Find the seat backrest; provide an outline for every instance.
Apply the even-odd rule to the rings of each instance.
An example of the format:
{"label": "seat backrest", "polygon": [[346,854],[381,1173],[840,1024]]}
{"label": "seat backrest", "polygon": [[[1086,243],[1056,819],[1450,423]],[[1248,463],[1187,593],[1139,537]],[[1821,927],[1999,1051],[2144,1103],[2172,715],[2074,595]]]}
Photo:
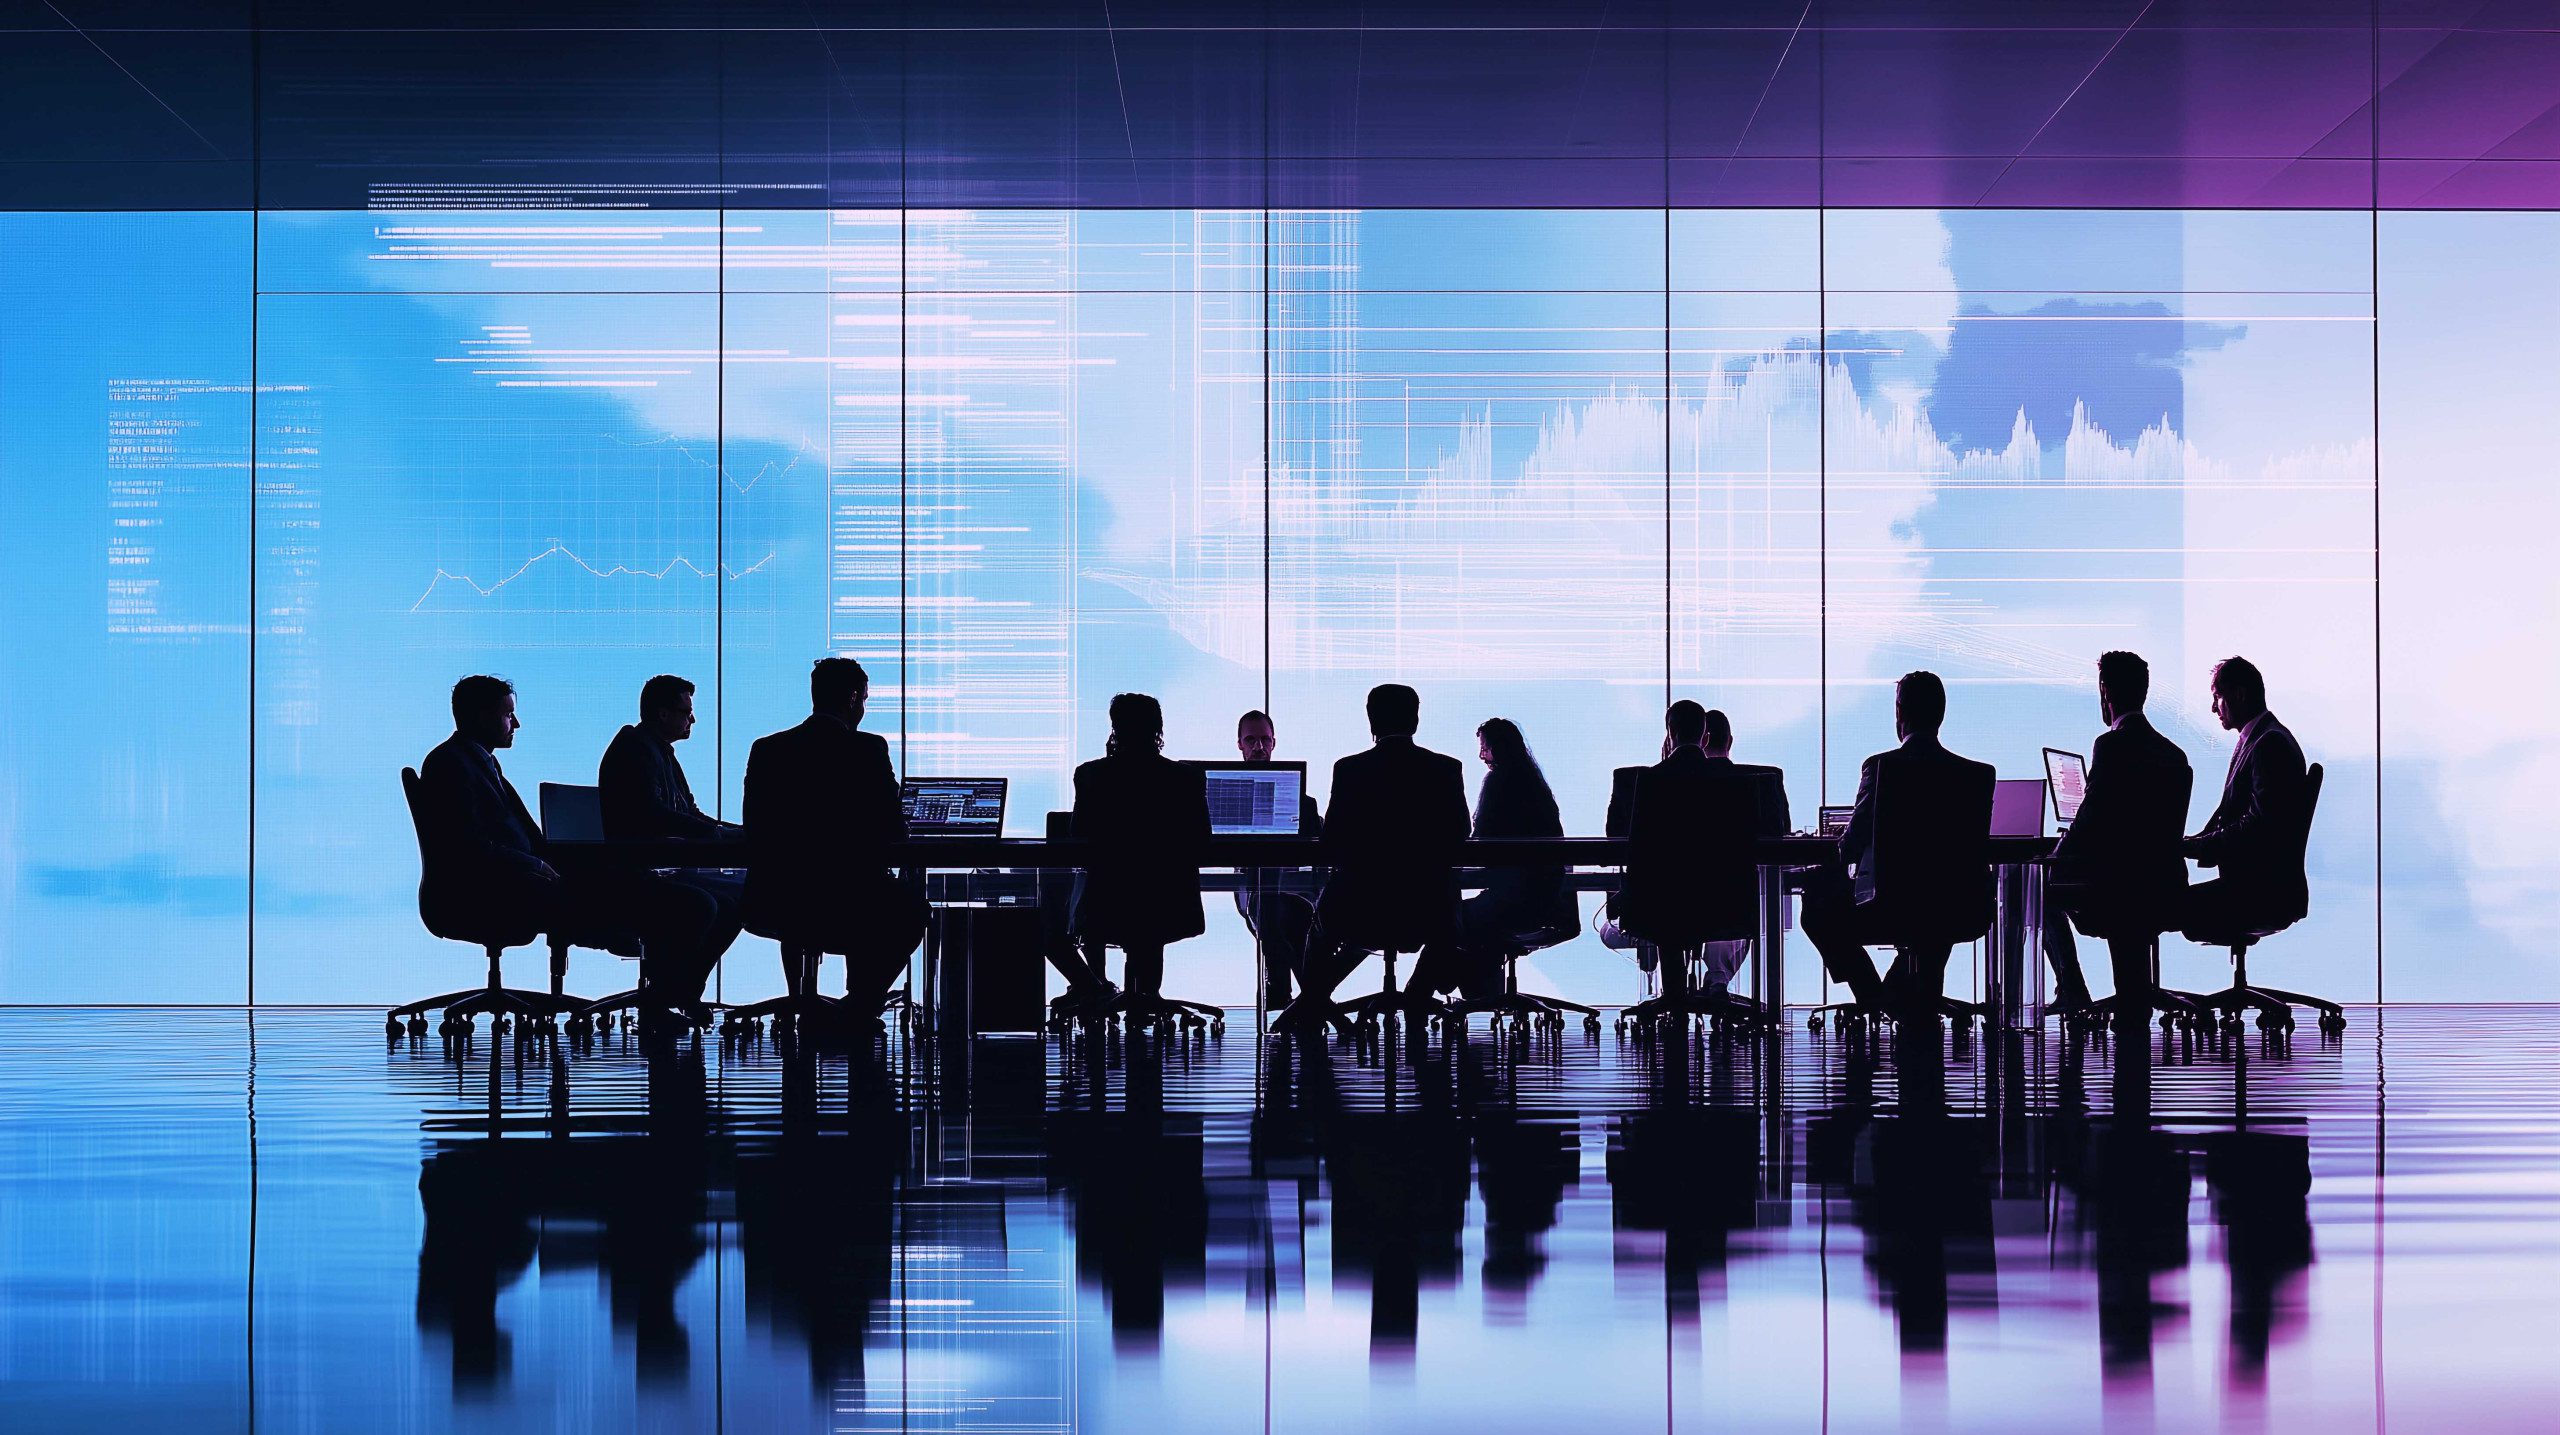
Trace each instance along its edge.
{"label": "seat backrest", "polygon": [[598,842],[604,840],[600,788],[595,786],[542,782],[537,791],[545,840],[552,842]]}
{"label": "seat backrest", "polygon": [[1859,900],[1886,914],[1897,937],[1914,941],[1972,942],[1987,933],[1994,911],[1989,839],[1996,779],[1988,766],[1889,764],[1879,769],[1874,800],[1873,845],[1861,862]]}
{"label": "seat backrest", "polygon": [[2307,844],[2325,777],[2323,765],[2313,762],[2307,767],[2302,793],[2299,821],[2288,835],[2288,859],[2292,871],[2304,873],[2307,881]]}
{"label": "seat backrest", "polygon": [[[1749,936],[1756,928],[1758,909],[1756,838],[1762,803],[1757,775],[1699,763],[1674,784],[1659,772],[1639,785],[1629,848],[1623,923],[1643,939],[1671,945]],[[1676,805],[1670,811],[1647,805],[1667,799]]]}
{"label": "seat backrest", "polygon": [[428,819],[421,794],[422,786],[420,776],[414,768],[403,767],[400,775],[404,796],[419,849],[423,876],[437,861],[436,844],[431,838]]}

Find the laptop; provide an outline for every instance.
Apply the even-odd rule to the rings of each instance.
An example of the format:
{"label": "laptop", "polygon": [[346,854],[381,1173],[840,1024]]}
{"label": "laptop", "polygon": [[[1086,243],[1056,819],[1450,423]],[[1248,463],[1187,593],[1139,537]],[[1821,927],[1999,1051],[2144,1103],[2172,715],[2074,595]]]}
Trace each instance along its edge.
{"label": "laptop", "polygon": [[927,778],[908,777],[901,784],[901,803],[909,838],[962,837],[1001,837],[1008,782],[1005,778],[936,777]]}
{"label": "laptop", "polygon": [[2082,755],[2046,747],[2043,752],[2054,817],[2058,825],[2066,827],[2075,820],[2085,794],[2086,772],[2085,760]]}
{"label": "laptop", "polygon": [[1990,835],[1997,838],[2038,837],[2044,835],[2045,791],[2047,783],[2040,779],[1998,780],[1994,790]]}
{"label": "laptop", "polygon": [[1819,808],[1820,835],[1827,837],[1838,837],[1847,831],[1856,810],[1854,804],[1846,805],[1824,805]]}
{"label": "laptop", "polygon": [[1192,764],[1203,773],[1213,837],[1299,837],[1306,783],[1306,765],[1302,762],[1199,761]]}

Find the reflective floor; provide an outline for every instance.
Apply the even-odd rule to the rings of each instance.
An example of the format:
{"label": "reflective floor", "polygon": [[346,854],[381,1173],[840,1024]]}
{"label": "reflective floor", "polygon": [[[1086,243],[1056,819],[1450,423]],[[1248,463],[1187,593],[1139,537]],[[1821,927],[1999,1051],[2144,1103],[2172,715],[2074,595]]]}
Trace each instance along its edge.
{"label": "reflective floor", "polygon": [[373,1011],[0,1011],[0,1430],[562,1430],[2081,1429],[2552,1429],[2560,1386],[2560,1008],[2355,1010],[2344,1042],[2022,1041],[1863,1044],[1793,1026],[1779,1046],[1634,1046],[1612,1034],[1362,1058],[1347,1048],[1257,1053],[1244,1033],[1168,1051],[987,1040],[964,1062],[901,1046],[861,1061],[751,1047],[650,1058],[610,1036],[590,1052],[495,1041],[385,1045]]}

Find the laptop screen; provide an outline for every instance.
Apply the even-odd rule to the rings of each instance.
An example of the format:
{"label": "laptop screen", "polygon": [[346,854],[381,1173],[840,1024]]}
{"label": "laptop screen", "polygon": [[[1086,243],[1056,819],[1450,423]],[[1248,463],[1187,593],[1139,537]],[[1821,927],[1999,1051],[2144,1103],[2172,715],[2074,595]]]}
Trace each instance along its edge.
{"label": "laptop screen", "polygon": [[1855,805],[1822,805],[1819,810],[1821,826],[1821,835],[1837,837],[1847,830],[1855,812]]}
{"label": "laptop screen", "polygon": [[901,798],[907,833],[912,837],[957,836],[1001,836],[1008,779],[998,778],[909,778],[903,780]]}
{"label": "laptop screen", "polygon": [[1998,780],[1995,789],[1990,833],[1995,837],[2037,837],[2042,835],[2045,803],[2045,783],[2043,779]]}
{"label": "laptop screen", "polygon": [[2043,752],[2051,795],[2053,810],[2057,823],[2066,825],[2075,820],[2085,793],[2086,771],[2084,758],[2079,754],[2046,748]]}
{"label": "laptop screen", "polygon": [[1212,834],[1219,837],[1299,836],[1306,777],[1305,764],[1296,762],[1246,763],[1198,763],[1204,777]]}

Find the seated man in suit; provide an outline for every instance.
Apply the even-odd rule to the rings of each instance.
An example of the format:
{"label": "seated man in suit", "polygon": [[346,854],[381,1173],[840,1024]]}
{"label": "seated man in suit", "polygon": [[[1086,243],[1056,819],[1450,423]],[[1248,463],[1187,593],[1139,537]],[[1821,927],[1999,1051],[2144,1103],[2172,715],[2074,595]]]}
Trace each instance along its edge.
{"label": "seated man in suit", "polygon": [[2049,857],[2044,946],[2056,979],[2056,1010],[2084,1008],[2091,1000],[2078,958],[2073,926],[2108,942],[2121,1019],[2146,1020],[2151,996],[2150,942],[2158,933],[2176,927],[2187,876],[2178,846],[2192,775],[2182,749],[2148,723],[2143,713],[2149,682],[2147,662],[2131,652],[2110,651],[2097,660],[2101,718],[2108,726],[2093,743],[2081,806]]}
{"label": "seated man in suit", "polygon": [[[1235,894],[1236,907],[1263,948],[1266,1006],[1273,1011],[1289,1005],[1293,976],[1302,983],[1311,958],[1329,969],[1333,958],[1313,952],[1314,902],[1304,893],[1280,889],[1283,873],[1277,870],[1252,870]],[[1271,717],[1259,709],[1246,712],[1237,723],[1238,752],[1249,763],[1271,762],[1276,750],[1276,728]],[[1322,836],[1322,819],[1311,792],[1301,798],[1300,833],[1306,836]]]}
{"label": "seated man in suit", "polygon": [[1087,965],[1099,973],[1107,945],[1121,947],[1125,960],[1121,1008],[1142,1015],[1164,1014],[1168,1008],[1161,991],[1166,945],[1202,934],[1206,925],[1197,881],[1211,831],[1202,771],[1162,756],[1163,714],[1156,698],[1127,692],[1111,699],[1106,756],[1078,765],[1073,776],[1072,835],[1085,849],[1084,867],[1071,900],[1070,930],[1082,944]]}
{"label": "seated man in suit", "polygon": [[[1733,736],[1728,715],[1683,698],[1666,710],[1665,759],[1652,767],[1619,770],[1630,775],[1614,783],[1607,834],[1630,840],[1628,875],[1613,905],[1626,934],[1648,937],[1696,926],[1702,901],[1750,907],[1756,903],[1756,872],[1744,847],[1756,837],[1781,835],[1788,825],[1782,779],[1777,769],[1736,764],[1730,758]],[[1750,949],[1750,941],[1725,939],[1699,943],[1709,989],[1724,990]],[[1752,885],[1743,890],[1702,891],[1696,874],[1708,865]]]}
{"label": "seated man in suit", "polygon": [[[640,721],[620,728],[599,763],[598,788],[604,834],[608,840],[693,839],[738,840],[744,830],[700,812],[673,744],[688,738],[696,725],[693,682],[678,676],[663,674],[648,679],[640,693]],[[716,918],[698,958],[706,975],[735,940],[742,926],[743,878],[731,873],[708,869],[676,871],[663,879],[700,891],[715,903]],[[699,1000],[701,981],[695,980],[687,1000]]]}
{"label": "seated man in suit", "polygon": [[[476,674],[457,681],[450,698],[456,731],[419,764],[432,839],[449,845],[444,866],[458,879],[430,898],[493,913],[501,925],[530,925],[550,935],[584,943],[624,931],[640,939],[647,954],[642,979],[665,989],[676,1001],[697,1000],[718,915],[714,901],[702,893],[644,872],[566,876],[548,862],[545,838],[499,765],[495,752],[511,746],[520,725],[514,689],[501,678]],[[643,1037],[673,1034],[672,1018],[652,1008],[643,1011]]]}
{"label": "seated man in suit", "polygon": [[[1833,979],[1846,985],[1862,1005],[1898,1006],[1915,1013],[1930,1011],[1942,991],[1944,970],[1953,943],[1938,939],[1908,940],[1904,924],[1916,914],[1891,912],[1873,900],[1877,789],[1888,777],[1899,790],[1933,791],[1976,782],[1988,793],[1993,770],[1949,751],[1937,740],[1947,707],[1944,684],[1933,672],[1915,671],[1904,675],[1896,685],[1895,710],[1899,746],[1865,759],[1852,817],[1838,844],[1838,865],[1820,869],[1806,887],[1801,912],[1801,929],[1821,953]],[[1897,957],[1887,976],[1879,981],[1865,947],[1872,943],[1896,943]],[[1961,902],[1970,902],[1972,894],[1952,894]],[[1857,868],[1855,884],[1843,869]],[[1986,867],[1982,895],[1989,895]]]}
{"label": "seated man in suit", "polygon": [[752,745],[744,779],[742,813],[751,862],[745,893],[746,926],[784,945],[787,974],[797,992],[806,977],[789,959],[795,951],[846,956],[848,1013],[877,1010],[922,939],[928,910],[922,895],[903,884],[887,867],[905,832],[899,785],[882,737],[858,730],[868,698],[868,675],[852,658],[819,659],[810,675],[812,715],[797,726],[760,738]]}
{"label": "seated man in suit", "polygon": [[2184,929],[2205,930],[2296,921],[2308,912],[2307,875],[2293,856],[2293,824],[2299,822],[2307,774],[2304,752],[2288,729],[2268,708],[2263,675],[2246,658],[2228,657],[2212,673],[2213,711],[2223,727],[2239,734],[2218,806],[2202,831],[2183,840],[2182,852],[2220,874],[2187,890]]}
{"label": "seated man in suit", "polygon": [[1372,689],[1366,702],[1374,746],[1336,761],[1324,824],[1324,840],[1331,870],[1316,906],[1317,925],[1327,940],[1343,943],[1342,957],[1327,968],[1305,972],[1306,989],[1283,1018],[1320,1020],[1333,1013],[1333,988],[1371,951],[1387,948],[1412,953],[1456,935],[1459,892],[1455,866],[1471,822],[1460,760],[1418,746],[1419,695],[1409,686],[1389,683]]}

